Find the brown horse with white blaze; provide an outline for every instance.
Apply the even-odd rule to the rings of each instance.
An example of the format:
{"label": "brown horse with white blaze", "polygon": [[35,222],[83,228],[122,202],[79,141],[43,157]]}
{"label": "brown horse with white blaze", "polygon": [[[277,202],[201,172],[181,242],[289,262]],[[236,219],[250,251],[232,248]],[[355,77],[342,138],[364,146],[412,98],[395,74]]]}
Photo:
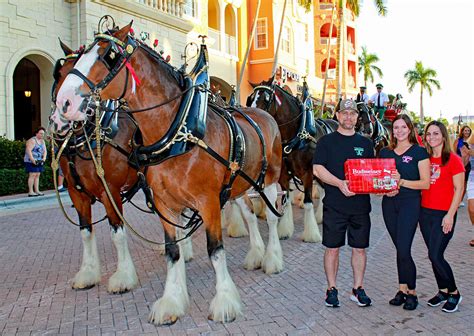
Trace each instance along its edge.
{"label": "brown horse with white blaze", "polygon": [[[138,279],[134,264],[128,248],[126,231],[118,215],[114,209],[101,181],[97,175],[86,144],[82,140],[70,142],[72,146],[67,145],[59,162],[65,178],[68,184],[68,193],[78,214],[83,246],[82,264],[72,283],[73,289],[88,289],[99,283],[101,278],[101,269],[92,217],[91,205],[97,199],[103,204],[111,227],[112,240],[117,252],[117,270],[108,280],[108,292],[113,293],[122,293],[130,290],[137,286]],[[109,179],[108,185],[118,209],[122,212],[123,207],[121,193],[130,190],[137,182],[137,171],[129,165],[126,153],[131,151],[129,141],[136,129],[136,125],[130,117],[124,114],[118,117],[118,127],[122,130],[111,140],[112,144],[106,145],[103,149],[103,167]],[[54,72],[55,86],[52,93],[54,99],[62,85],[68,73],[73,67],[79,56],[64,44],[60,42],[66,58],[58,60]],[[82,128],[71,140],[84,139]],[[55,130],[51,128],[51,135],[56,136]]]}
{"label": "brown horse with white blaze", "polygon": [[[280,175],[282,148],[277,124],[271,116],[259,109],[248,108],[243,111],[259,125],[266,146],[257,145],[261,143],[258,131],[238,112],[235,118],[243,134],[246,149],[243,167],[226,166],[208,153],[211,148],[222,158],[229,157],[231,146],[231,136],[224,118],[219,114],[209,110],[205,122],[206,132],[201,140],[193,142],[194,146],[183,154],[162,160],[159,164],[150,166],[147,175],[147,180],[154,191],[154,200],[157,208],[169,220],[176,221],[178,216],[186,207],[199,211],[205,226],[207,237],[207,250],[216,274],[216,293],[210,304],[210,318],[220,322],[233,321],[241,312],[241,301],[236,287],[227,269],[225,252],[222,238],[220,192],[231,171],[242,169],[252,180],[261,175],[263,157],[269,163],[264,179],[264,192],[271,204],[276,204],[277,198],[276,184]],[[56,113],[69,120],[85,120],[90,97],[100,95],[100,99],[116,99],[122,93],[134,115],[142,133],[145,146],[155,145],[164,141],[173,125],[186,89],[181,85],[182,75],[150,49],[140,44],[128,35],[131,23],[110,36],[99,34],[75,65],[75,71],[69,74],[58,94]],[[189,300],[187,292],[184,262],[177,245],[173,243],[176,238],[174,227],[162,220],[165,234],[168,273],[163,296],[154,304],[149,318],[151,322],[162,324],[173,323],[185,313]],[[262,265],[266,272],[276,272],[282,270],[282,252],[277,233],[277,216],[268,210],[269,241]],[[231,189],[231,198],[238,197],[250,188],[250,184],[238,174]],[[245,207],[245,217],[257,221],[249,207]],[[182,139],[195,140],[187,132]]]}

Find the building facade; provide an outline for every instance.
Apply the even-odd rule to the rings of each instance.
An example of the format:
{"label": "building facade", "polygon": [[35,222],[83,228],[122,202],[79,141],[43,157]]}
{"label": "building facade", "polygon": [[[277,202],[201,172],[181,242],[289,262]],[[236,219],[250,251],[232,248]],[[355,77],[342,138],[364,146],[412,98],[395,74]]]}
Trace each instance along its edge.
{"label": "building facade", "polygon": [[[201,44],[200,35],[206,35],[210,61],[211,85],[227,100],[237,82],[240,71],[244,68],[240,94],[240,103],[245,103],[246,98],[252,91],[251,83],[258,83],[269,78],[272,72],[283,9],[284,0],[262,0],[255,33],[246,65],[242,63],[247,50],[249,33],[253,25],[258,0],[38,0],[34,1],[10,0],[0,2],[0,135],[12,139],[26,139],[32,136],[34,130],[40,126],[47,126],[51,109],[51,89],[53,82],[52,73],[56,60],[64,56],[59,44],[58,38],[73,50],[92,42],[100,18],[107,14],[114,18],[117,26],[121,27],[133,21],[135,36],[151,46],[157,38],[158,42],[156,50],[170,56],[172,66],[181,67],[186,61],[188,71],[192,68],[197,50],[190,42]],[[306,78],[314,97],[321,97],[325,70],[325,42],[328,37],[328,9],[323,0],[315,0],[311,9],[308,13],[299,5],[297,0],[287,0],[280,46],[276,68],[276,80],[295,96],[301,90],[302,78]],[[346,64],[349,76],[344,85],[347,93],[354,93],[357,64],[355,31],[353,17],[347,24],[347,35],[352,47],[347,50]],[[331,75],[328,88],[329,100],[335,101],[335,85]],[[333,69],[334,57],[330,56],[329,71]]]}

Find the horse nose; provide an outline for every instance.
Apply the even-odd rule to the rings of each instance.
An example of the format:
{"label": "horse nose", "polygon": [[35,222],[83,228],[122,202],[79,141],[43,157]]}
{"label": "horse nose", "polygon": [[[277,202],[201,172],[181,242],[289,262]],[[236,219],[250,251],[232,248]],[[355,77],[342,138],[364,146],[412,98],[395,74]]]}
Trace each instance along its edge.
{"label": "horse nose", "polygon": [[70,100],[68,98],[62,105],[62,113],[65,114],[67,113],[71,105],[72,105]]}

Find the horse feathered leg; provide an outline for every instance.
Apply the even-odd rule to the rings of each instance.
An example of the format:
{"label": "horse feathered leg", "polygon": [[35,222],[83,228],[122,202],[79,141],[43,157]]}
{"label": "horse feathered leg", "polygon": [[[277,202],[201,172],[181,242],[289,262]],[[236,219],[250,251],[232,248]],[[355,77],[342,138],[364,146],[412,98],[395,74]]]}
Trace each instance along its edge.
{"label": "horse feathered leg", "polygon": [[219,215],[220,211],[219,206],[219,201],[207,202],[207,208],[201,212],[206,227],[207,241],[207,247],[208,253],[216,274],[216,293],[210,304],[210,312],[209,319],[219,322],[231,322],[238,316],[242,314],[242,306],[240,296],[236,287],[227,269],[226,254],[223,246],[221,225]]}
{"label": "horse feathered leg", "polygon": [[294,225],[292,205],[290,201],[290,196],[288,191],[283,204],[284,213],[283,216],[279,219],[278,228],[278,235],[279,239],[285,240],[291,238],[294,232]]}
{"label": "horse feathered leg", "polygon": [[96,240],[95,233],[91,224],[91,200],[86,196],[73,189],[72,188],[69,192],[79,216],[79,220],[81,227],[80,233],[81,232],[83,247],[83,252],[82,261],[80,269],[76,274],[72,282],[72,288],[77,289],[89,289],[100,283],[101,277],[101,269]]}
{"label": "horse feathered leg", "polygon": [[303,233],[301,237],[303,241],[313,243],[323,241],[316,221],[312,199],[312,187],[313,189],[312,175],[308,174],[304,182],[304,229]]}
{"label": "horse feathered leg", "polygon": [[[136,271],[128,246],[126,231],[109,198],[106,196],[101,199],[107,213],[111,230],[111,238],[117,253],[117,268],[113,275],[109,278],[107,289],[109,293],[124,293],[136,287],[138,283],[138,277]],[[119,211],[123,214],[123,209],[119,192],[112,190],[111,191]]]}
{"label": "horse feathered leg", "polygon": [[[269,230],[269,235],[267,247],[262,264],[262,268],[265,273],[270,274],[281,272],[283,269],[283,255],[281,246],[277,231],[278,217],[267,207],[266,213],[267,217],[267,222]],[[265,188],[264,192],[270,202],[276,206],[277,202],[277,184],[273,184]]]}
{"label": "horse feathered leg", "polygon": [[248,225],[250,234],[250,248],[246,256],[244,263],[244,268],[248,270],[252,270],[256,269],[261,268],[261,264],[264,256],[265,246],[262,238],[259,231],[258,226],[257,217],[252,211],[249,206],[250,202],[247,197],[247,203],[243,196],[235,201],[239,207]]}
{"label": "horse feathered leg", "polygon": [[245,226],[244,219],[242,218],[242,214],[238,206],[234,201],[230,201],[230,207],[229,216],[226,220],[227,224],[227,233],[229,237],[237,238],[239,237],[248,236],[249,234]]}
{"label": "horse feathered leg", "polygon": [[[168,244],[165,248],[165,252],[167,267],[167,273],[165,287],[163,296],[154,303],[149,315],[149,322],[159,325],[167,325],[174,324],[178,318],[184,315],[186,310],[189,305],[189,298],[187,288],[184,258],[181,254],[179,244]],[[165,242],[170,243],[176,240],[176,229],[163,221],[162,222],[165,233]],[[161,213],[165,214],[170,220],[177,220],[163,209],[159,209]],[[156,204],[160,203],[155,200]]]}
{"label": "horse feathered leg", "polygon": [[126,231],[123,226],[116,227],[112,228],[111,236],[117,253],[117,268],[114,274],[109,278],[108,285],[108,293],[124,293],[136,287],[138,283],[138,278],[132,258],[129,251],[127,240]]}

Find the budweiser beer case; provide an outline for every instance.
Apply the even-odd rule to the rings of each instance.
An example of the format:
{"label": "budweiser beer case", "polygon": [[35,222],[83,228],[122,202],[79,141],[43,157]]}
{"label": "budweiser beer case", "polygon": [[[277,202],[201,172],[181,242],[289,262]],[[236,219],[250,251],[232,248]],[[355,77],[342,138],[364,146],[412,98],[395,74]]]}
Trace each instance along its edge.
{"label": "budweiser beer case", "polygon": [[395,159],[391,158],[389,159],[348,159],[345,163],[345,174],[348,185],[350,191],[360,194],[373,193],[387,193],[397,189],[398,188],[397,181],[392,178],[392,174],[396,173],[396,166]]}

